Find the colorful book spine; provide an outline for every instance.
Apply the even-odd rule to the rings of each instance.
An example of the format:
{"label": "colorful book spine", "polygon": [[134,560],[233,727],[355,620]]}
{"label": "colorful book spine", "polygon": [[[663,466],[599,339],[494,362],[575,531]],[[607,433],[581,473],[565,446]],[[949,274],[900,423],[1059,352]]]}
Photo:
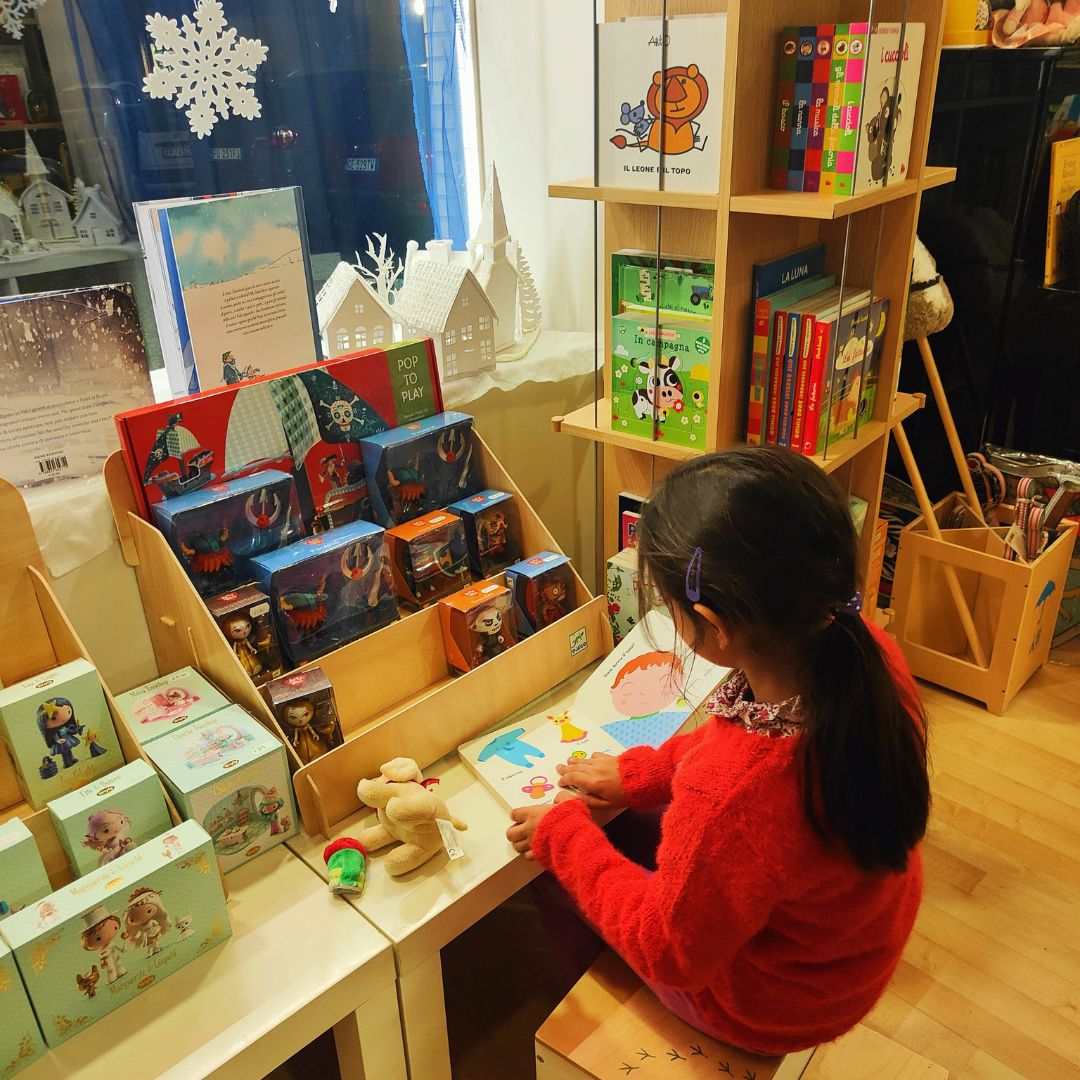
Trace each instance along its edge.
{"label": "colorful book spine", "polygon": [[794,387],[801,338],[800,334],[802,315],[794,310],[787,315],[786,337],[784,345],[782,386],[779,407],[779,422],[778,445],[786,447],[790,441]]}
{"label": "colorful book spine", "polygon": [[788,184],[788,172],[795,87],[796,66],[799,38],[799,26],[788,26],[782,31],[773,157],[771,175],[771,187],[786,191]]}
{"label": "colorful book spine", "polygon": [[831,331],[835,315],[816,320],[812,353],[812,361],[807,382],[807,390],[801,452],[809,457],[818,453],[818,431],[821,414],[821,402],[824,389],[824,376],[828,358],[828,352],[831,339]]}
{"label": "colorful book spine", "polygon": [[835,194],[835,181],[843,99],[849,44],[849,23],[835,24],[830,67],[821,176],[819,189],[822,193]]}
{"label": "colorful book spine", "polygon": [[785,310],[776,311],[773,317],[773,345],[770,361],[767,409],[766,441],[767,445],[778,445],[780,418],[781,395],[783,380],[785,345],[788,314]]}
{"label": "colorful book spine", "polygon": [[788,191],[801,191],[802,187],[810,119],[809,115],[812,87],[817,30],[817,26],[801,26],[799,30],[798,48],[796,60],[795,89],[793,105],[793,117],[788,166]]}
{"label": "colorful book spine", "polygon": [[822,24],[817,27],[811,93],[809,127],[802,191],[819,192],[826,127],[829,83],[835,24]]}
{"label": "colorful book spine", "polygon": [[842,196],[852,195],[857,152],[869,27],[868,23],[853,23],[849,25],[848,46],[848,56],[842,100],[841,119],[834,195]]}
{"label": "colorful book spine", "polygon": [[761,445],[763,432],[763,414],[766,366],[767,368],[771,302],[768,298],[756,300],[754,317],[753,344],[747,424],[746,440],[749,445]]}
{"label": "colorful book spine", "polygon": [[799,354],[794,387],[791,430],[789,445],[793,450],[801,451],[807,400],[807,391],[813,359],[813,350],[817,317],[812,311],[803,315],[800,335]]}

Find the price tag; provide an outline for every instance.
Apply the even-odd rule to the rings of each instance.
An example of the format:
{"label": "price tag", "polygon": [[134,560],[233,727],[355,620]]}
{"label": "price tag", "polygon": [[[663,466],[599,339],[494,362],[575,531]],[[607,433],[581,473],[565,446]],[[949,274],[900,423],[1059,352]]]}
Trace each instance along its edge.
{"label": "price tag", "polygon": [[460,845],[457,831],[449,821],[437,818],[436,822],[445,848],[451,861],[464,857],[464,852]]}
{"label": "price tag", "polygon": [[1019,526],[1014,523],[1010,528],[1004,540],[1005,546],[1013,549],[1016,553],[1018,561],[1022,563],[1027,563],[1027,551],[1026,534]]}

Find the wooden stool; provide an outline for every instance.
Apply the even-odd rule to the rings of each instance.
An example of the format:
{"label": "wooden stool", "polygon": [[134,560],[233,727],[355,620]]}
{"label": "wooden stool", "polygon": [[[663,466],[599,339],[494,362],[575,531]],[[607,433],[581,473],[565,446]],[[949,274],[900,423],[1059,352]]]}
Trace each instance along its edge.
{"label": "wooden stool", "polygon": [[588,971],[536,1033],[536,1080],[650,1080],[655,1076],[679,1080],[702,1078],[736,1080],[948,1080],[947,1071],[860,1024],[837,1041],[785,1057],[759,1057],[707,1037],[670,1013],[621,959],[609,949]]}

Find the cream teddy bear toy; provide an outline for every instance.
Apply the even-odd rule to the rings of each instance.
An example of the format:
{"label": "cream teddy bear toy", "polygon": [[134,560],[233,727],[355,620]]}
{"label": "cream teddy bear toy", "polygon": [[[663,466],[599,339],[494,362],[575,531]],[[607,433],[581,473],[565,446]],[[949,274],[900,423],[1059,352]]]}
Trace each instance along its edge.
{"label": "cream teddy bear toy", "polygon": [[444,847],[436,821],[441,819],[450,822],[457,831],[466,831],[467,825],[451,815],[445,803],[426,786],[420,769],[414,759],[396,758],[382,765],[378,779],[361,779],[356,789],[361,802],[377,810],[378,824],[363,831],[358,838],[366,850],[373,851],[396,842],[401,844],[385,857],[386,871],[393,876],[405,874],[420,866]]}

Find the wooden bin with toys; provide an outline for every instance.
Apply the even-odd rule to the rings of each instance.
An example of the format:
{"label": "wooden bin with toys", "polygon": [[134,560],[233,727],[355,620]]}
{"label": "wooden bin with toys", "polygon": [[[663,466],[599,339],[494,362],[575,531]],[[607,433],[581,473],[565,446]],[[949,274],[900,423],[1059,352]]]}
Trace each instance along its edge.
{"label": "wooden bin with toys", "polygon": [[[25,503],[18,489],[0,478],[0,681],[7,687],[61,665],[80,659],[93,662],[54,594]],[[47,807],[35,811],[23,799],[9,755],[3,752],[0,756],[0,821],[20,817],[33,835],[53,889],[60,889],[74,878]],[[149,762],[133,735],[106,684],[101,680],[123,758],[116,767],[140,759]],[[166,792],[162,789],[173,824],[182,821]]]}
{"label": "wooden bin with toys", "polygon": [[[437,604],[414,613],[297,668],[320,667],[333,684],[344,743],[305,765],[285,739],[274,715],[249,678],[161,533],[139,515],[127,472],[118,451],[106,463],[105,476],[126,561],[135,568],[158,665],[163,672],[191,664],[287,742],[299,812],[307,834],[329,836],[334,824],[360,809],[355,787],[361,778],[379,776],[379,766],[394,756],[410,757],[426,767],[611,650],[613,646],[605,596],[593,597],[575,570],[576,608],[561,619],[463,676],[455,676],[447,662]],[[524,557],[560,549],[546,527],[474,428],[475,446],[485,487],[512,493],[518,506]]]}
{"label": "wooden bin with toys", "polygon": [[[1008,525],[988,528],[968,509],[961,494],[953,493],[935,505],[934,512],[942,531],[942,540],[932,539],[921,515],[901,531],[893,589],[894,622],[890,627],[905,654],[913,675],[983,702],[991,713],[1002,715],[1013,697],[1047,658],[1077,532],[1076,522],[1064,521],[1042,553],[1030,563],[1007,561],[1003,556]],[[954,568],[988,663],[986,667],[977,664],[945,577],[948,565]],[[1011,520],[1011,509],[999,506],[997,516]],[[960,519],[962,528],[945,527]]]}

